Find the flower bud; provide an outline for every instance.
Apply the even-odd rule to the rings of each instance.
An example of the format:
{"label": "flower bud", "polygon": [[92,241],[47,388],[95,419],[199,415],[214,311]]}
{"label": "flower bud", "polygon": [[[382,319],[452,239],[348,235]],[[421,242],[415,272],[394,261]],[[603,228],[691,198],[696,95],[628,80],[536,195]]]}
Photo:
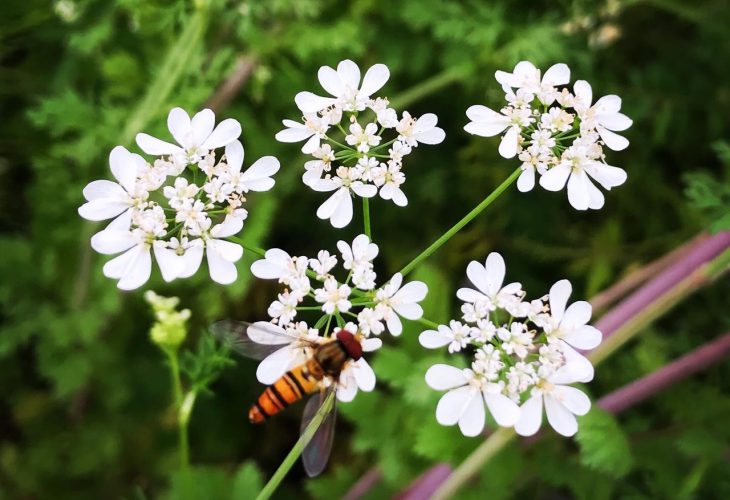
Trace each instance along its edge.
{"label": "flower bud", "polygon": [[185,339],[186,335],[186,322],[191,316],[190,310],[186,309],[179,311],[174,309],[179,303],[179,298],[175,297],[163,297],[152,291],[145,292],[145,298],[152,307],[156,320],[151,329],[150,334],[152,341],[163,349],[177,349]]}

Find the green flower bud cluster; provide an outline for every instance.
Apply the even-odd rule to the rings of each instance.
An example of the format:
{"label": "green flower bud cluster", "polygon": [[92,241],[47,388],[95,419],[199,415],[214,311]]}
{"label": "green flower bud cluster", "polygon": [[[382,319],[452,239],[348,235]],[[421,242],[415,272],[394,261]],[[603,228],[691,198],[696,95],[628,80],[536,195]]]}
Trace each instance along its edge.
{"label": "green flower bud cluster", "polygon": [[180,346],[185,339],[187,331],[186,326],[186,321],[190,318],[191,314],[190,309],[184,309],[180,311],[175,310],[179,303],[179,298],[175,297],[164,297],[159,295],[152,291],[147,291],[144,295],[145,299],[152,307],[156,320],[151,329],[150,334],[152,341],[164,350],[170,349],[175,350]]}

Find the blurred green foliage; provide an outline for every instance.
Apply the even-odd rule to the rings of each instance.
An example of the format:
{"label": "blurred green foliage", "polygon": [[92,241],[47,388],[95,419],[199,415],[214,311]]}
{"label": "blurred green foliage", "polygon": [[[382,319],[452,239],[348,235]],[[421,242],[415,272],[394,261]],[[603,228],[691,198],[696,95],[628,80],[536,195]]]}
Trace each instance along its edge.
{"label": "blurred green foliage", "polygon": [[[618,93],[633,120],[630,149],[607,160],[628,170],[629,182],[611,192],[601,212],[577,213],[562,194],[509,192],[415,273],[431,286],[426,316],[437,321],[448,319],[466,263],[497,249],[507,258],[509,276],[538,297],[556,280],[568,276],[585,298],[703,229],[728,229],[728,152],[730,101],[730,10],[724,0],[687,3],[680,0],[541,1],[353,0],[185,1],[159,0],[5,0],[0,7],[0,257],[0,496],[20,498],[249,498],[275,469],[296,439],[298,408],[256,430],[246,422],[247,407],[260,390],[252,362],[239,362],[210,387],[216,395],[198,401],[191,421],[192,473],[176,475],[175,425],[171,413],[168,373],[158,350],[147,339],[152,319],[139,291],[123,294],[100,273],[104,259],[90,251],[88,239],[98,228],[76,216],[84,184],[108,176],[107,154],[115,144],[129,144],[135,131],[165,134],[165,114],[175,104],[192,111],[202,108],[245,57],[257,61],[252,76],[219,114],[242,122],[243,142],[251,159],[273,153],[283,162],[276,190],[256,198],[242,236],[251,244],[308,254],[354,236],[353,228],[336,232],[313,216],[322,196],[298,184],[303,161],[297,147],[273,141],[281,119],[297,117],[293,96],[298,90],[317,90],[316,68],[349,57],[364,66],[383,61],[392,69],[385,93],[415,114],[435,112],[448,137],[440,147],[418,150],[407,166],[409,207],[373,202],[373,233],[381,247],[380,274],[393,273],[479,201],[515,167],[496,155],[497,141],[466,136],[464,110],[475,102],[495,106],[503,99],[492,73],[526,58],[544,67],[557,61],[569,63],[575,77],[590,80],[596,94]],[[551,437],[525,451],[514,445],[499,455],[462,498],[556,497],[599,498],[730,498],[727,466],[730,371],[726,363],[696,376],[617,418],[593,415],[576,443]],[[417,346],[418,326],[411,325],[374,358],[379,389],[341,407],[342,417],[329,472],[310,482],[296,468],[279,491],[279,497],[336,498],[375,464],[384,477],[368,498],[383,498],[401,489],[434,461],[460,461],[477,443],[436,424],[433,414],[437,395],[422,382],[426,367],[441,358]],[[599,369],[590,390],[598,397],[727,330],[729,284],[720,282],[684,303]],[[181,305],[192,310],[190,350],[211,320],[224,318],[262,319],[275,287],[250,279],[248,255],[239,266],[241,278],[231,287],[214,286],[203,276],[169,285],[154,277],[147,287],[182,299]],[[184,365],[193,379],[208,385],[213,374],[190,353]],[[203,344],[202,360],[214,355],[213,346]]]}

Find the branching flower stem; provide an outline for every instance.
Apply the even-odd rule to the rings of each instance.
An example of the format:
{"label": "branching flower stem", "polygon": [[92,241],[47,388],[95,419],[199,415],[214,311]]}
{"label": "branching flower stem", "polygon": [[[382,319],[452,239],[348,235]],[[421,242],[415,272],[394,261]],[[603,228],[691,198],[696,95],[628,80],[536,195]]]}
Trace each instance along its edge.
{"label": "branching flower stem", "polygon": [[434,253],[455,235],[465,226],[496,200],[509,186],[515,182],[521,173],[521,169],[517,168],[514,172],[493,191],[480,203],[450,229],[399,271],[404,276],[412,271],[423,261]]}
{"label": "branching flower stem", "polygon": [[264,487],[256,498],[256,500],[266,500],[270,498],[291,468],[298,459],[307,445],[311,440],[317,430],[334,405],[335,392],[330,392],[316,414],[301,435],[299,439],[269,481]]}

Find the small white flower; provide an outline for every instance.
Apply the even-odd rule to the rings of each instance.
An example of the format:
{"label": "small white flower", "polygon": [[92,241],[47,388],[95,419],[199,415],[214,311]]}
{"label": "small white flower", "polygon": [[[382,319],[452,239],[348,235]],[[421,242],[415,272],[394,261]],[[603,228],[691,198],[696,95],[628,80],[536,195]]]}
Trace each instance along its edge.
{"label": "small white flower", "polygon": [[374,180],[376,185],[381,186],[379,193],[382,199],[391,200],[397,205],[403,207],[407,206],[408,202],[407,197],[400,187],[405,181],[405,174],[401,171],[401,167],[397,164],[389,162],[388,166],[379,171],[383,174]]}
{"label": "small white flower", "polygon": [[532,341],[533,337],[531,333],[523,323],[514,322],[507,328],[504,327],[497,330],[497,334],[502,342],[502,349],[508,354],[514,354],[522,360],[527,356],[529,350],[532,346]]}
{"label": "small white flower", "polygon": [[182,177],[177,177],[174,182],[174,186],[166,186],[163,190],[163,194],[169,201],[171,207],[177,210],[181,209],[185,205],[192,205],[193,199],[200,189],[197,185],[188,183],[188,180]]}
{"label": "small white flower", "polygon": [[602,337],[601,331],[587,324],[590,320],[592,312],[592,306],[587,301],[577,301],[566,308],[569,296],[572,292],[572,287],[569,281],[564,279],[559,281],[552,286],[549,293],[551,318],[550,324],[545,328],[549,338],[562,340],[576,348],[585,350],[592,349],[600,344]]}
{"label": "small white flower", "polygon": [[239,121],[232,119],[226,119],[215,127],[215,114],[209,109],[205,109],[199,112],[191,119],[186,111],[180,108],[173,108],[168,115],[168,128],[178,145],[172,144],[161,140],[144,133],[137,134],[136,139],[137,144],[145,153],[153,155],[169,155],[187,163],[196,163],[214,149],[225,146],[237,139],[241,133],[241,127]]}
{"label": "small white flower", "polygon": [[379,249],[377,244],[371,243],[367,235],[361,234],[353,239],[352,246],[341,240],[337,242],[337,248],[341,253],[343,260],[343,266],[346,270],[350,270],[362,265],[370,265],[373,260],[378,256]]}
{"label": "small white flower", "polygon": [[368,153],[371,146],[376,146],[380,143],[382,138],[377,134],[378,128],[376,123],[369,123],[363,128],[359,123],[355,121],[349,127],[350,134],[346,135],[345,140],[350,146],[355,146],[358,151],[362,153]]}
{"label": "small white flower", "polygon": [[526,436],[534,435],[539,429],[541,424],[543,403],[550,424],[558,433],[566,437],[574,435],[578,431],[577,421],[574,415],[585,415],[589,410],[591,405],[590,400],[583,392],[576,388],[566,385],[578,381],[572,375],[570,366],[566,365],[546,379],[540,381],[537,386],[532,389],[531,397],[521,406],[521,415],[519,420],[515,425],[515,430],[519,435]]}
{"label": "small white flower", "polygon": [[438,118],[435,114],[429,113],[425,114],[418,118],[414,118],[405,110],[402,118],[396,127],[396,131],[399,133],[398,140],[412,147],[416,147],[420,143],[434,145],[443,142],[446,133],[439,127],[437,127]]}
{"label": "small white flower", "polygon": [[302,297],[308,293],[310,289],[310,282],[306,274],[309,263],[308,257],[292,257],[286,252],[280,249],[274,248],[265,251],[265,258],[253,262],[251,266],[251,271],[254,276],[263,279],[275,279],[284,284],[290,287],[291,290],[299,293]]}
{"label": "small white flower", "polygon": [[325,137],[330,124],[326,118],[323,118],[314,113],[304,113],[304,123],[301,123],[286,119],[282,122],[286,128],[276,134],[275,139],[281,142],[290,143],[307,140],[302,148],[302,152],[306,154],[310,154],[320,147],[320,140]]}
{"label": "small white flower", "polygon": [[118,183],[106,180],[97,180],[90,183],[84,188],[83,193],[87,202],[78,209],[78,213],[87,220],[98,221],[113,218],[124,212],[137,203],[135,192],[137,191],[136,182],[138,171],[146,167],[146,162],[141,156],[131,153],[122,146],[117,146],[110,152],[109,161],[111,171]]}
{"label": "small white flower", "polygon": [[522,115],[516,114],[509,116],[496,112],[485,106],[481,105],[473,105],[468,108],[466,112],[467,116],[471,121],[464,128],[468,133],[484,137],[490,137],[495,136],[506,130],[508,130],[502,138],[498,149],[501,156],[505,158],[511,158],[515,156],[518,151],[521,127],[524,122]]}
{"label": "small white flower", "polygon": [[300,299],[296,294],[292,294],[285,290],[284,292],[278,295],[278,300],[272,302],[267,311],[270,317],[275,320],[278,324],[283,326],[288,324],[293,320],[297,313],[296,308]]}
{"label": "small white flower", "polygon": [[592,89],[589,83],[583,80],[577,80],[574,85],[576,101],[574,106],[578,112],[584,126],[590,129],[595,128],[608,148],[619,152],[629,146],[629,140],[613,132],[627,130],[633,123],[631,119],[620,112],[621,104],[621,98],[615,95],[608,95],[601,98],[591,106],[592,100]]}
{"label": "small white flower", "polygon": [[324,287],[315,290],[315,300],[322,304],[322,311],[328,314],[333,314],[336,312],[346,312],[351,308],[352,304],[348,299],[351,291],[350,287],[344,284],[340,285],[334,278],[329,278],[324,281]]}
{"label": "small white flower", "polygon": [[560,162],[545,173],[540,179],[540,185],[548,191],[561,191],[567,183],[568,198],[571,205],[577,210],[598,209],[604,205],[604,196],[591,180],[592,177],[607,190],[620,185],[626,181],[627,175],[623,169],[609,165],[591,158],[584,147],[572,146],[563,152]]}
{"label": "small white flower", "polygon": [[558,92],[555,87],[568,84],[570,80],[570,70],[567,65],[560,63],[552,66],[541,76],[541,71],[528,61],[521,61],[515,67],[512,73],[508,73],[503,71],[496,71],[495,76],[496,80],[504,86],[522,89],[536,95],[544,105],[551,105],[558,96]]}
{"label": "small white flower", "polygon": [[462,288],[457,291],[457,297],[466,302],[475,302],[479,300],[489,300],[489,307],[492,311],[497,307],[503,307],[513,301],[518,300],[522,293],[521,284],[516,282],[502,286],[506,271],[504,260],[499,253],[493,252],[488,255],[484,265],[472,260],[467,267],[467,276],[478,289]]}
{"label": "small white flower", "polygon": [[402,332],[402,325],[399,316],[410,320],[416,320],[421,318],[423,314],[423,308],[417,303],[424,299],[428,293],[428,289],[425,283],[418,281],[413,281],[406,284],[401,287],[403,279],[401,273],[396,273],[384,287],[376,292],[375,299],[391,334],[398,337]]}
{"label": "small white flower", "polygon": [[257,160],[247,169],[241,173],[244,157],[244,152],[243,145],[238,141],[234,141],[226,146],[225,151],[228,168],[222,179],[231,185],[236,192],[245,193],[251,191],[260,192],[269,190],[275,185],[275,181],[271,177],[278,172],[280,165],[278,160],[272,156],[265,156]]}
{"label": "small white flower", "polygon": [[318,252],[317,259],[309,259],[310,268],[317,274],[316,278],[319,280],[325,280],[329,275],[329,271],[337,264],[337,260],[336,256],[332,255],[326,250],[322,250]]}
{"label": "small white flower", "polygon": [[309,92],[301,92],[296,95],[295,101],[300,110],[305,113],[315,113],[333,105],[345,111],[362,111],[366,107],[371,95],[384,86],[390,75],[388,68],[382,64],[376,64],[369,68],[360,85],[360,70],[356,63],[350,60],[344,60],[339,63],[336,70],[328,66],[320,67],[318,75],[321,86],[333,97],[322,97]]}
{"label": "small white flower", "polygon": [[520,409],[515,403],[502,393],[502,387],[498,384],[489,382],[484,378],[477,375],[471,370],[462,370],[455,367],[443,364],[436,364],[427,371],[425,378],[428,385],[435,390],[444,390],[448,391],[439,401],[436,411],[436,419],[441,425],[449,426],[458,424],[461,431],[465,436],[475,436],[481,433],[485,424],[485,404],[499,426],[512,427],[520,419]]}
{"label": "small white flower", "polygon": [[196,239],[186,251],[185,270],[182,277],[190,276],[197,271],[202,261],[203,253],[205,253],[210,277],[214,281],[220,284],[231,284],[237,279],[237,270],[234,264],[243,256],[243,248],[239,245],[224,239],[240,232],[243,226],[243,220],[237,217],[229,215],[223,222],[212,227],[209,231],[205,231],[201,234],[201,238]]}
{"label": "small white flower", "polygon": [[443,325],[439,325],[437,330],[427,330],[422,332],[419,336],[419,341],[422,346],[431,349],[439,348],[448,345],[448,351],[451,353],[458,352],[465,348],[470,342],[473,336],[473,327],[455,320],[451,320],[449,326]]}
{"label": "small white flower", "polygon": [[377,309],[378,308],[364,308],[358,315],[358,320],[359,330],[365,335],[380,335],[385,330],[385,326],[383,323],[383,317]]}
{"label": "small white flower", "polygon": [[359,180],[353,179],[353,175],[357,175],[357,168],[339,167],[336,177],[318,180],[309,185],[315,190],[322,192],[335,192],[317,209],[317,215],[321,220],[329,219],[334,228],[343,228],[351,222],[353,214],[352,193],[364,198],[371,198],[377,194],[377,186],[366,184]]}
{"label": "small white flower", "polygon": [[[357,393],[358,389],[368,393],[374,389],[376,381],[375,373],[367,362],[364,357],[355,361],[349,361],[343,369],[337,382],[337,386],[336,395],[338,400],[342,402],[349,402],[353,400]],[[356,336],[361,344],[363,352],[372,352],[378,349],[382,346],[382,340],[375,338],[368,338]],[[357,331],[357,326],[352,323],[347,323],[343,329],[350,332]],[[340,328],[335,328],[333,335],[336,335]]]}

